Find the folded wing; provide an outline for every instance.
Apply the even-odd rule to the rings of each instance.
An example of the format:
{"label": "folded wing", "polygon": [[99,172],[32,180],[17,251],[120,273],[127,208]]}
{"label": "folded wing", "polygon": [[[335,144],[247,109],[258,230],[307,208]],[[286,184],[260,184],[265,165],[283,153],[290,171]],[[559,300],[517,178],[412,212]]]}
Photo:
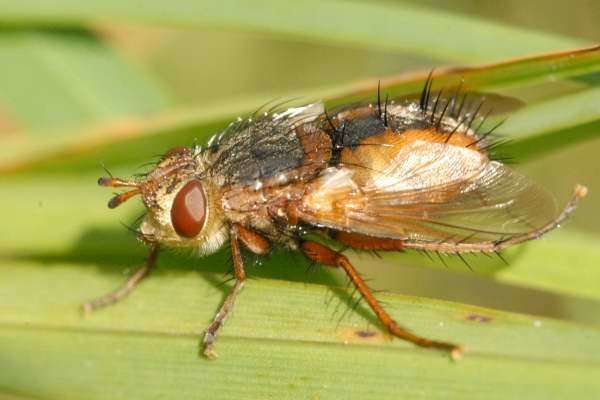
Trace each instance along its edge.
{"label": "folded wing", "polygon": [[433,243],[462,244],[495,243],[509,241],[543,229],[557,219],[558,211],[553,197],[540,186],[499,162],[489,160],[485,154],[467,147],[423,140],[415,140],[384,153],[383,158],[375,154],[377,149],[370,148],[356,157],[351,162],[328,168],[314,181],[299,207],[300,217],[311,224],[378,237],[404,240],[407,244]]}

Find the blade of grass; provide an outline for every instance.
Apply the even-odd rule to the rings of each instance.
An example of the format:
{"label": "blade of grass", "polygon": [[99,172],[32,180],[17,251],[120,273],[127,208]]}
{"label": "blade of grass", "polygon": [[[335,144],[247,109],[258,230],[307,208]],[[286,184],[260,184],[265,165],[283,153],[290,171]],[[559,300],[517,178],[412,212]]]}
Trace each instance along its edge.
{"label": "blade of grass", "polygon": [[598,235],[581,232],[571,229],[560,229],[539,240],[504,251],[502,255],[507,264],[498,258],[488,258],[480,255],[464,256],[471,268],[470,270],[460,259],[453,257],[446,257],[443,264],[437,257],[428,258],[419,253],[385,254],[382,261],[377,261],[392,268],[396,265],[407,265],[463,272],[467,274],[475,273],[480,275],[491,276],[496,280],[510,284],[564,295],[590,299],[600,301],[600,260],[600,246],[595,245],[600,241]]}
{"label": "blade of grass", "polygon": [[[232,102],[209,109],[168,113],[144,120],[134,119],[116,126],[106,126],[71,135],[69,140],[50,143],[41,141],[24,153],[10,147],[5,148],[6,156],[0,164],[0,172],[24,171],[34,169],[59,170],[89,168],[96,168],[102,161],[106,163],[142,162],[174,145],[191,144],[196,138],[200,140],[217,131],[239,115],[255,111],[258,106],[269,99],[258,99]],[[464,68],[448,68],[437,71],[435,75],[436,87],[455,85],[464,79],[466,90],[492,91],[505,88],[524,87],[542,83],[591,75],[600,71],[600,47],[595,47],[513,60],[495,64]],[[566,126],[573,128],[599,118],[600,112],[592,106],[597,92],[594,85],[570,95],[568,99],[563,101],[558,98],[544,106],[528,107],[521,111],[518,121],[528,127],[522,134],[519,123],[511,124],[508,136],[519,133],[518,140],[525,143],[531,138],[552,137],[544,133],[556,133],[556,127],[550,123],[539,124],[537,128],[528,123],[529,119],[540,121],[550,112],[558,115],[549,120],[555,122],[561,129]],[[328,107],[345,102],[374,98],[377,89],[377,79],[303,94],[304,99],[326,98]],[[389,78],[382,81],[386,92],[393,96],[398,96],[419,91],[428,72],[419,72]],[[576,109],[583,106],[585,110],[584,118]],[[539,153],[553,147],[539,146]],[[137,147],[135,155],[128,150],[133,146]],[[581,136],[590,137],[597,134],[593,132]],[[574,112],[569,112],[572,103]],[[122,157],[124,151],[128,157]]]}
{"label": "blade of grass", "polygon": [[[159,395],[163,398],[194,398],[198,393],[207,398],[280,398],[284,397],[387,398],[409,397],[442,398],[563,398],[567,396],[584,397],[600,389],[596,377],[600,371],[600,330],[556,321],[431,300],[379,293],[392,315],[417,332],[439,338],[451,338],[468,346],[469,351],[461,361],[453,363],[443,354],[416,348],[398,340],[391,341],[378,330],[372,316],[362,306],[339,321],[340,315],[352,302],[345,289],[268,280],[250,280],[218,342],[219,360],[211,362],[198,358],[198,337],[223,295],[222,276],[209,273],[161,268],[123,303],[84,318],[76,308],[83,300],[116,286],[124,277],[113,268],[99,270],[94,263],[74,264],[57,261],[53,263],[5,262],[0,270],[0,366],[0,387],[37,398],[96,398],[133,399]],[[334,308],[340,301],[342,305],[337,315]]]}
{"label": "blade of grass", "polygon": [[[9,29],[0,29],[0,56],[3,61],[0,65],[0,109],[11,117],[15,126],[14,135],[1,135],[0,140],[3,144],[2,153],[10,144],[10,151],[15,147],[28,148],[34,141],[59,140],[63,136],[71,134],[82,127],[129,115],[147,115],[161,111],[171,104],[167,95],[141,71],[129,65],[114,51],[102,43],[92,34],[84,30],[56,31]],[[48,130],[54,130],[53,139],[47,139]]]}
{"label": "blade of grass", "polygon": [[495,274],[494,277],[506,282],[558,292],[572,295],[593,298],[600,301],[600,247],[600,236],[565,230],[561,230],[553,233],[551,238],[538,241],[527,246],[521,254],[516,254],[513,260],[509,254],[510,268],[506,268]]}
{"label": "blade of grass", "polygon": [[172,104],[167,95],[147,76],[127,63],[114,51],[102,43],[91,33],[83,30],[61,31],[0,29],[0,57],[3,61],[0,65],[0,159],[7,160],[13,157],[17,159],[32,152],[43,151],[66,142],[75,141],[83,126],[101,124],[135,116],[139,118],[160,112]]}
{"label": "blade of grass", "polygon": [[[592,122],[576,125],[562,129],[547,131],[538,135],[534,130],[529,137],[524,137],[519,140],[512,142],[506,144],[505,152],[512,155],[518,160],[527,160],[542,157],[550,153],[589,139],[597,138],[600,134],[600,123],[597,119]],[[513,132],[519,132],[517,127],[513,128]]]}
{"label": "blade of grass", "polygon": [[600,85],[571,95],[566,95],[556,99],[551,99],[528,107],[526,112],[518,112],[511,116],[506,122],[503,127],[503,131],[508,133],[512,139],[519,141],[523,138],[534,138],[536,133],[545,132],[550,132],[570,128],[575,125],[583,125],[595,122],[600,119],[600,114],[598,111],[598,104],[600,104]]}
{"label": "blade of grass", "polygon": [[407,4],[346,1],[329,1],[311,0],[294,3],[292,7],[287,3],[274,0],[265,0],[246,2],[237,0],[181,2],[152,1],[141,4],[131,1],[104,0],[100,1],[60,0],[47,3],[31,0],[4,1],[0,13],[0,22],[17,24],[48,24],[70,26],[79,26],[98,23],[115,22],[159,24],[174,27],[204,27],[248,30],[333,44],[347,45],[427,55],[457,62],[475,62],[490,61],[538,52],[564,49],[584,44],[580,41],[547,33],[541,33],[432,9],[420,8]]}

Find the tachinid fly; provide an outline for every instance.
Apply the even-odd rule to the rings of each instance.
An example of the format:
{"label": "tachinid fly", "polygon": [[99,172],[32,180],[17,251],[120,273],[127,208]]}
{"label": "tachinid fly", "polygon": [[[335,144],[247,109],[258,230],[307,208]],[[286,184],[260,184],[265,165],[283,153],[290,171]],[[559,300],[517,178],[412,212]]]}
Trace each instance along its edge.
{"label": "tachinid fly", "polygon": [[450,254],[499,252],[507,247],[539,237],[558,226],[574,209],[578,200],[586,194],[585,186],[576,186],[573,196],[562,210],[558,210],[551,195],[535,183],[509,168],[495,156],[499,141],[493,140],[492,130],[482,131],[485,104],[474,94],[432,92],[430,77],[420,97],[382,101],[379,95],[375,104],[359,103],[328,110],[320,103],[296,108],[261,113],[235,122],[211,139],[206,147],[177,147],[168,151],[152,171],[133,181],[104,176],[98,183],[103,186],[133,188],[114,197],[108,204],[112,208],[139,193],[148,211],[138,231],[139,238],[151,246],[147,262],[119,290],[85,304],[88,311],[114,303],[128,294],[153,269],[160,246],[194,248],[201,254],[212,253],[229,242],[234,266],[235,284],[203,337],[203,352],[208,357],[214,357],[214,341],[246,279],[242,249],[265,256],[275,244],[302,252],[310,261],[342,269],[388,331],[393,335],[423,347],[445,350],[456,358],[464,351],[460,345],[420,337],[397,324],[384,309],[346,256],[319,242],[307,238],[307,232],[322,235],[346,247],[363,250],[397,251],[411,249]]}

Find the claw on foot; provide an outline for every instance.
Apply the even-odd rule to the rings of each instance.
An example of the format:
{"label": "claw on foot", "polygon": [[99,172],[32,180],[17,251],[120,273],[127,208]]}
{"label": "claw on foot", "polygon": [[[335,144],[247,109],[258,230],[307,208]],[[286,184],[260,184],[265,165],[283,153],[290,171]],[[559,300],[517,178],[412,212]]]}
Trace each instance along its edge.
{"label": "claw on foot", "polygon": [[464,349],[463,346],[457,345],[459,346],[455,346],[450,352],[450,356],[453,361],[459,361],[462,357],[465,351],[465,347]]}

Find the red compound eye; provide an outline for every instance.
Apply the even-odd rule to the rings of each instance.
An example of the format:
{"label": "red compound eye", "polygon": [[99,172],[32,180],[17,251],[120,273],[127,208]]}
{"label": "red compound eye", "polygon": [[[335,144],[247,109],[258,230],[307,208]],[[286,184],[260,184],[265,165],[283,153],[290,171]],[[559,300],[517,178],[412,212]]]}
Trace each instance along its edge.
{"label": "red compound eye", "polygon": [[178,234],[183,237],[192,238],[199,234],[203,227],[206,215],[206,201],[202,185],[199,180],[192,180],[186,184],[176,195],[171,209],[171,219],[173,227]]}

